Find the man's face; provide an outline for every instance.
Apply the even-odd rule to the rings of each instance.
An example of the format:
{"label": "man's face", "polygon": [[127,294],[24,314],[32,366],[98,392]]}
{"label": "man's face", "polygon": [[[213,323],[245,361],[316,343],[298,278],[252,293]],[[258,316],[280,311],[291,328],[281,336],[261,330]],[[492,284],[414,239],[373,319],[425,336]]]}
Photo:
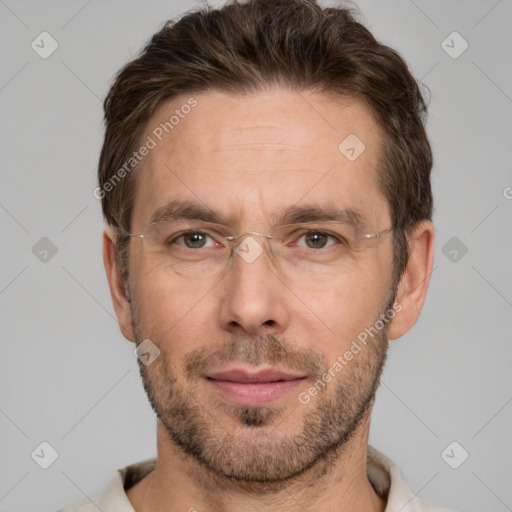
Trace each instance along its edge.
{"label": "man's face", "polygon": [[[393,305],[391,234],[346,249],[341,259],[330,263],[329,271],[314,278],[306,271],[288,275],[280,271],[268,250],[250,262],[235,253],[225,272],[195,277],[154,262],[144,239],[131,239],[129,286],[132,299],[132,324],[137,344],[149,338],[162,352],[149,366],[140,365],[145,388],[156,413],[173,441],[216,473],[247,481],[279,481],[304,471],[331,450],[347,441],[368,413],[387,349],[387,325],[354,349],[353,341]],[[228,219],[234,232],[269,232],[277,215],[291,207],[312,206],[355,210],[365,219],[358,232],[375,233],[391,227],[390,211],[377,183],[377,149],[382,137],[370,112],[359,100],[332,101],[321,95],[277,89],[272,92],[240,96],[211,91],[195,95],[198,104],[151,150],[139,172],[131,232],[142,233],[157,209],[175,200],[192,202]],[[143,140],[187,101],[188,95],[161,106],[149,121]],[[267,368],[286,373],[289,381],[277,383],[232,383]],[[337,148],[352,133],[365,144],[365,149],[354,161],[350,147]],[[310,389],[330,371],[317,393]],[[255,235],[253,239],[266,248],[269,241]],[[240,375],[216,375],[238,369]]]}

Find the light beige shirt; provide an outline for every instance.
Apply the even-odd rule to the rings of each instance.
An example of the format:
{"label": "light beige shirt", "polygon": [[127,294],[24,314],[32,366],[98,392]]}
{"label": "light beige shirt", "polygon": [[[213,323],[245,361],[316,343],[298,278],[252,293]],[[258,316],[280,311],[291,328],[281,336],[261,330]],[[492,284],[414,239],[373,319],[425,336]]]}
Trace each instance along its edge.
{"label": "light beige shirt", "polygon": [[[419,499],[411,491],[398,467],[386,456],[369,445],[368,450],[367,469],[368,477],[375,491],[387,501],[385,512],[452,512],[447,509]],[[115,512],[135,512],[124,490],[129,488],[150,473],[155,467],[156,459],[149,459],[115,471],[108,485],[99,497],[80,501],[61,508],[57,512]]]}

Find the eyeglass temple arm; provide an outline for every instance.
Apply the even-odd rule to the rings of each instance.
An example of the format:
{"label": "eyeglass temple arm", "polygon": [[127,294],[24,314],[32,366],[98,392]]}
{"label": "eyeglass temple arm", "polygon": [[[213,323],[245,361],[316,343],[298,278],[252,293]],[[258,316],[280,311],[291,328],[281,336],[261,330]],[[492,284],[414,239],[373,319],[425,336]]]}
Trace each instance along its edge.
{"label": "eyeglass temple arm", "polygon": [[384,230],[380,232],[372,234],[368,234],[362,235],[365,237],[363,238],[372,239],[378,239],[382,237],[383,235],[393,231],[394,228],[392,227],[389,228]]}
{"label": "eyeglass temple arm", "polygon": [[122,227],[118,224],[115,229],[121,232],[125,235],[134,238],[144,238],[146,237],[142,234],[135,234],[128,231]]}

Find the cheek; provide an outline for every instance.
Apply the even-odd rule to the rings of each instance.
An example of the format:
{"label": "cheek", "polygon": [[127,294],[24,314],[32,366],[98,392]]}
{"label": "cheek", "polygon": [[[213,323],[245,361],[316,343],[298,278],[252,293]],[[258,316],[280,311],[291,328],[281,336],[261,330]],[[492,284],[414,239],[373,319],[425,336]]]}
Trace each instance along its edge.
{"label": "cheek", "polygon": [[388,290],[387,285],[387,280],[379,279],[375,269],[361,269],[325,286],[322,293],[309,294],[305,293],[301,295],[301,300],[306,307],[302,306],[305,313],[301,328],[302,332],[308,332],[325,340],[331,340],[332,343],[310,340],[324,352],[331,352],[327,358],[336,358],[339,354],[344,352],[353,340],[366,328],[373,325],[378,317],[384,304]]}
{"label": "cheek", "polygon": [[150,270],[140,274],[134,273],[132,279],[133,294],[137,311],[138,326],[141,336],[147,337],[159,345],[160,349],[175,358],[180,359],[182,354],[201,346],[214,344],[214,339],[204,339],[213,333],[212,323],[216,317],[214,309],[215,305],[212,286],[203,286],[200,281],[196,282],[174,276],[172,279],[164,279],[161,274]]}
{"label": "cheek", "polygon": [[162,273],[149,269],[139,272],[131,272],[131,287],[133,291],[133,296],[136,297],[139,314],[139,319],[142,324],[162,325],[162,330],[171,328],[190,313],[197,300],[193,292],[193,287],[179,279],[165,279]]}

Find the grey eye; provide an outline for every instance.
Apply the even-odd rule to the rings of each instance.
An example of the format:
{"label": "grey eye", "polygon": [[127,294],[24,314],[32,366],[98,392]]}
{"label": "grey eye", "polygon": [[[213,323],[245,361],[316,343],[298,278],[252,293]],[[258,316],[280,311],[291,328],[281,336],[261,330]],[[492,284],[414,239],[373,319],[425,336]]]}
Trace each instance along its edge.
{"label": "grey eye", "polygon": [[[199,231],[191,231],[184,233],[169,241],[172,243],[176,242],[180,245],[190,249],[198,249],[208,247],[207,242],[209,237],[211,239],[214,246],[214,242],[209,235],[203,232]],[[180,239],[183,243],[179,243]],[[213,246],[211,242],[209,246]]]}
{"label": "grey eye", "polygon": [[321,249],[326,247],[329,241],[329,238],[334,240],[335,237],[333,235],[320,231],[311,231],[301,236],[299,240],[303,238],[305,239],[306,245],[308,248],[315,249]]}

